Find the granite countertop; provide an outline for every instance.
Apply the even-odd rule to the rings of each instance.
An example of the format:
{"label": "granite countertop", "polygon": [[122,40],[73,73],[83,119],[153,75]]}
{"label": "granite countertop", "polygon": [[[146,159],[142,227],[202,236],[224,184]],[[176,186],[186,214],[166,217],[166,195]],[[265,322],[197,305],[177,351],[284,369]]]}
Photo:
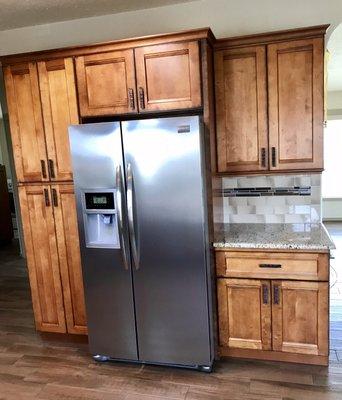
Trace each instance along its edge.
{"label": "granite countertop", "polygon": [[217,248],[240,248],[273,249],[291,249],[314,250],[331,250],[335,248],[334,244],[331,239],[326,229],[323,224],[262,224],[252,223],[230,224],[215,224],[215,239],[213,246]]}

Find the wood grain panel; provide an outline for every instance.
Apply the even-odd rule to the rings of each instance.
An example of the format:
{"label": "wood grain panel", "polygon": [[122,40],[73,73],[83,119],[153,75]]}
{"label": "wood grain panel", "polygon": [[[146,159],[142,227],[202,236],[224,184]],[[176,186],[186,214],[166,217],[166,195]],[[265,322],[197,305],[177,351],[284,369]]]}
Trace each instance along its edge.
{"label": "wood grain panel", "polygon": [[[271,317],[270,294],[270,282],[250,279],[218,279],[218,305],[219,327],[219,338],[220,346],[225,346],[231,348],[237,348],[262,349],[267,350],[271,349]],[[267,290],[266,298],[263,299],[263,291]]]}
{"label": "wood grain panel", "polygon": [[[134,56],[133,49],[113,52],[96,54],[87,56],[81,56],[76,58],[76,69],[78,88],[80,111],[81,117],[91,116],[112,115],[116,114],[136,112],[135,74],[134,65]],[[129,94],[129,90],[132,94],[132,100],[130,101]]]}
{"label": "wood grain panel", "polygon": [[327,281],[329,277],[329,260],[327,254],[311,253],[298,253],[277,252],[273,253],[257,252],[221,252],[216,252],[216,257],[217,275],[220,276],[240,278],[275,279],[290,279],[316,281]]}
{"label": "wood grain panel", "polygon": [[[272,281],[272,331],[273,329],[272,344],[273,350],[292,353],[317,355],[328,356],[328,314],[329,310],[328,289],[328,282],[280,281]],[[274,291],[278,289],[278,295]],[[279,300],[277,303],[277,296]]]}
{"label": "wood grain panel", "polygon": [[66,329],[59,263],[54,220],[48,186],[36,185],[38,186],[23,186],[19,187],[19,195],[27,261],[35,320],[37,330],[49,332],[56,332],[65,333]]}
{"label": "wood grain panel", "polygon": [[42,163],[44,163],[45,171],[47,171],[47,157],[46,152],[44,130],[38,82],[37,68],[34,63],[28,63],[14,66],[8,66],[4,68],[4,75],[9,116],[12,143],[16,174],[18,182],[36,182],[43,181],[48,179],[47,174],[44,178],[43,173]]}
{"label": "wood grain panel", "polygon": [[64,304],[67,324],[67,329],[69,333],[83,334],[87,333],[85,304],[80,252],[75,200],[74,195],[74,190],[72,185],[54,185],[51,189],[55,191],[57,201],[54,204],[54,211],[61,275],[63,287]]}
{"label": "wood grain panel", "polygon": [[79,124],[74,73],[73,59],[69,58],[64,60],[57,60],[42,62],[38,62],[39,81],[45,129],[46,142],[49,161],[53,163],[51,167],[54,170],[50,172],[50,179],[61,181],[68,181],[72,180],[72,170],[68,131],[68,126],[72,124]]}
{"label": "wood grain panel", "polygon": [[268,45],[268,79],[270,152],[274,147],[275,155],[274,163],[270,163],[271,169],[278,170],[323,169],[323,163],[323,73],[324,44],[323,38],[315,38]]}
{"label": "wood grain panel", "polygon": [[135,54],[138,92],[143,90],[143,102],[139,101],[139,111],[154,111],[175,109],[192,108],[201,106],[200,60],[199,57],[199,47],[197,42],[186,42],[182,43],[172,43],[154,46],[148,46],[135,49]]}
{"label": "wood grain panel", "polygon": [[[216,51],[215,56],[216,115],[217,127],[217,144],[218,172],[258,171],[267,169],[267,153],[268,144],[267,133],[266,61],[266,50],[264,46],[255,46],[239,49],[231,49]],[[264,151],[265,162],[262,159],[262,151]]]}

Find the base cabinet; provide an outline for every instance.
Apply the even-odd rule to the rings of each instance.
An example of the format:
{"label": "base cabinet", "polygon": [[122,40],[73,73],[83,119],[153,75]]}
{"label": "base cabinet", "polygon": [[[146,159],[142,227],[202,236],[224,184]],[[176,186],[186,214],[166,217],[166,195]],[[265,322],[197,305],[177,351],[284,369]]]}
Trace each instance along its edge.
{"label": "base cabinet", "polygon": [[[297,274],[292,279],[289,273],[287,279],[272,279],[272,270],[269,278],[255,279],[252,273],[250,279],[235,277],[218,277],[217,282],[219,333],[219,346],[221,355],[226,356],[298,362],[327,365],[329,350],[329,281],[312,281],[296,280]],[[228,252],[217,252],[217,271],[222,273],[222,257],[229,259]],[[239,267],[240,275],[247,257],[246,253],[242,252]],[[320,254],[325,257],[325,261],[317,265],[325,270],[328,259],[328,254]],[[277,260],[277,253],[269,254],[270,259]],[[234,270],[228,269],[224,272],[234,276]],[[283,266],[279,257],[278,264],[280,270]],[[318,270],[316,276],[322,276]],[[247,262],[246,269],[251,268]],[[293,257],[299,259],[295,253]],[[280,256],[284,259],[284,253]]]}
{"label": "base cabinet", "polygon": [[24,233],[24,237],[36,328],[40,331],[63,333],[72,333],[87,334],[86,324],[82,276],[79,249],[76,214],[72,185],[27,185],[19,187],[19,194]]}

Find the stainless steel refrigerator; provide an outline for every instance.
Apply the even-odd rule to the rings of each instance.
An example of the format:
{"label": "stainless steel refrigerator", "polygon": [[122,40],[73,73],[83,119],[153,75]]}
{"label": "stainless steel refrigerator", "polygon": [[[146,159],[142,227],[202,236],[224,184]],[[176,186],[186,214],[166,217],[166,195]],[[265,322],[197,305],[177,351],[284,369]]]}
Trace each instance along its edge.
{"label": "stainless steel refrigerator", "polygon": [[201,121],[199,116],[178,117],[88,124],[69,127],[82,262],[88,325],[90,351],[98,361],[112,359],[190,367],[210,371],[213,359],[213,348],[209,253],[203,135],[201,131]]}

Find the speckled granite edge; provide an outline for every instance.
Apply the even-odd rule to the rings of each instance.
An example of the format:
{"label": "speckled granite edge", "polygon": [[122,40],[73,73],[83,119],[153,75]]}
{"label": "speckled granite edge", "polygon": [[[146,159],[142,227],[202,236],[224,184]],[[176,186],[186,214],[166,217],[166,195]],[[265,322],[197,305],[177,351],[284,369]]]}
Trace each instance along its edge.
{"label": "speckled granite edge", "polygon": [[[333,250],[335,246],[323,224],[230,224],[221,224],[215,227],[215,240],[213,244],[214,248],[224,248],[273,249],[296,250],[313,250],[328,251]],[[273,241],[276,236],[277,240]]]}

